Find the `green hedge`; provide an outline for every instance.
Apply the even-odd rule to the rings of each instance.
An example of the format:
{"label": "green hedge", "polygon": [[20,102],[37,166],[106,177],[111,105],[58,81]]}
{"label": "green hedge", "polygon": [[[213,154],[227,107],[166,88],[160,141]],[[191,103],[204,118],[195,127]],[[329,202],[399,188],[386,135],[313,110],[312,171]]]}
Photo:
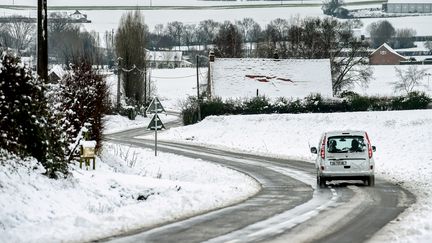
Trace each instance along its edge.
{"label": "green hedge", "polygon": [[[392,97],[362,96],[352,92],[345,92],[341,94],[340,98],[332,99],[323,98],[320,94],[312,94],[303,99],[288,99],[284,97],[277,98],[273,104],[268,97],[262,96],[241,100],[228,100],[224,101],[220,98],[216,98],[211,100],[200,101],[201,119],[211,115],[251,114],[289,113],[322,113],[341,112],[364,111],[408,110],[413,109],[426,109],[428,104],[432,102],[432,98],[427,96],[424,92],[412,92],[405,96]],[[183,122],[186,125],[192,124],[198,121],[198,104],[195,97],[189,97],[182,110]]]}

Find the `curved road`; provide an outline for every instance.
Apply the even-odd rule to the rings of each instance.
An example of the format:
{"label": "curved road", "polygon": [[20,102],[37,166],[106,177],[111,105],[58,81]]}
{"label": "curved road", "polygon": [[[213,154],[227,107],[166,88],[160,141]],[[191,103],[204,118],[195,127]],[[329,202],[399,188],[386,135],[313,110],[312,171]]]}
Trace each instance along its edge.
{"label": "curved road", "polygon": [[[313,164],[297,161],[280,159],[227,151],[192,145],[158,141],[158,151],[172,153],[213,162],[245,173],[256,179],[261,185],[261,190],[254,196],[238,204],[208,212],[190,218],[168,223],[152,228],[145,228],[117,236],[104,239],[100,241],[128,242],[287,242],[365,242],[384,226],[399,215],[403,211],[415,200],[413,195],[400,187],[378,179],[375,187],[366,187],[355,182],[340,184],[335,184],[322,189],[317,188],[316,184]],[[136,146],[153,148],[154,141],[133,138],[150,132],[140,128],[106,136],[111,142]],[[179,121],[166,123],[166,127],[179,126]]]}

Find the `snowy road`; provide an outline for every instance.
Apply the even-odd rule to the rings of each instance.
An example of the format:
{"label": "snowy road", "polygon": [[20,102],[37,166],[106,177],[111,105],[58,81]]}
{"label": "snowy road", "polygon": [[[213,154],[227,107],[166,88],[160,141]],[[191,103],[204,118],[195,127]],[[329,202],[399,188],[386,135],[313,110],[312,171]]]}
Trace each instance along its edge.
{"label": "snowy road", "polygon": [[[299,161],[292,161],[252,155],[190,145],[167,142],[159,142],[158,147],[159,151],[172,153],[213,162],[232,168],[247,174],[256,179],[263,186],[259,193],[239,204],[209,212],[187,219],[181,219],[177,222],[172,222],[152,228],[146,228],[116,237],[102,240],[117,242],[270,242],[296,242],[303,241],[336,242],[363,242],[368,240],[381,228],[395,218],[407,207],[413,202],[413,196],[399,187],[377,179],[376,186],[372,188],[353,183],[336,185],[323,189],[317,189],[312,164]],[[133,138],[147,132],[142,129],[136,129],[109,135],[108,138],[113,142],[142,147],[154,147],[154,141]],[[170,123],[167,127],[178,124]]]}

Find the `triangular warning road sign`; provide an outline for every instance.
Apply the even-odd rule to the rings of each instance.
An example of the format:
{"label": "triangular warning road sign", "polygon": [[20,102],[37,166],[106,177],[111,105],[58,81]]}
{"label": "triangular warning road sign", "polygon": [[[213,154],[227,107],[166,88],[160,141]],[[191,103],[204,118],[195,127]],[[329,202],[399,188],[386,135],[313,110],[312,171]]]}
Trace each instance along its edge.
{"label": "triangular warning road sign", "polygon": [[156,110],[157,108],[157,113],[162,113],[166,112],[161,103],[157,97],[154,97],[154,98],[151,102],[147,109],[146,108],[146,113],[151,113],[149,114],[156,113],[155,109]]}
{"label": "triangular warning road sign", "polygon": [[157,122],[157,130],[159,130],[166,129],[163,123],[157,114],[155,114],[149,124],[147,128],[147,129],[154,130],[156,129],[156,120]]}

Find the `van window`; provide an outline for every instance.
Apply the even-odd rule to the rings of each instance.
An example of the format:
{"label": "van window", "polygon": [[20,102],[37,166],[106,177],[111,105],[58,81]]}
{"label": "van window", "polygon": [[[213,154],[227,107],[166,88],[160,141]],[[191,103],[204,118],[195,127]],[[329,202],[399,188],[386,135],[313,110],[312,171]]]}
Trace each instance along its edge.
{"label": "van window", "polygon": [[329,137],[327,143],[327,152],[332,153],[353,153],[364,152],[366,147],[363,136],[332,136],[334,137]]}

